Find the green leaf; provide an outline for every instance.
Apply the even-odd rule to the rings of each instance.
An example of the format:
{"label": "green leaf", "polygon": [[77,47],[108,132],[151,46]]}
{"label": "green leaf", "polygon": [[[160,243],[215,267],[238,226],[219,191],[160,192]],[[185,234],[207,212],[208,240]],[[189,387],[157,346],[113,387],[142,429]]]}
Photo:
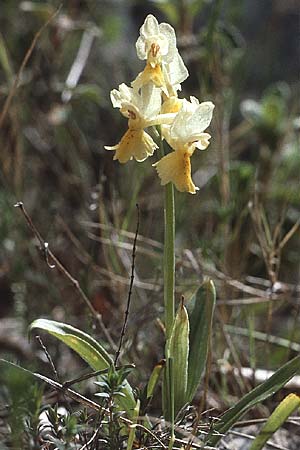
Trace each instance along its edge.
{"label": "green leaf", "polygon": [[174,406],[175,416],[183,406],[187,403],[187,399],[186,395],[187,391],[188,364],[189,344],[189,320],[186,308],[182,303],[179,308],[175,319],[169,344],[169,358],[173,360],[172,366],[174,385]]}
{"label": "green leaf", "polygon": [[262,450],[267,441],[282,425],[287,419],[300,405],[300,397],[292,393],[287,396],[277,407],[273,412],[253,442],[249,450]]}
{"label": "green leaf", "polygon": [[242,415],[246,413],[251,408],[257,404],[260,403],[278,391],[294,376],[300,372],[300,356],[297,356],[279,369],[267,380],[263,383],[255,388],[243,397],[240,401],[221,416],[220,421],[213,429],[211,433],[219,433],[221,434],[210,435],[206,444],[213,445],[218,443],[224,433],[228,431],[232,425],[238,421]]}
{"label": "green leaf", "polygon": [[87,334],[77,329],[70,325],[46,319],[36,319],[30,326],[30,331],[34,329],[40,329],[46,331],[66,344],[82,357],[94,371],[105,369],[109,367],[113,364],[113,360],[103,347],[93,338]]}
{"label": "green leaf", "polygon": [[0,63],[6,75],[7,81],[11,81],[13,77],[13,70],[11,66],[5,42],[1,33],[0,34]]}
{"label": "green leaf", "polygon": [[187,399],[190,403],[194,396],[205,368],[211,332],[213,316],[215,305],[216,295],[214,285],[212,280],[206,280],[197,291],[187,304],[187,309],[189,317],[190,326],[189,343],[190,353],[189,351],[188,374]]}
{"label": "green leaf", "polygon": [[[66,344],[82,357],[94,371],[105,369],[113,366],[113,361],[111,357],[107,352],[96,340],[86,333],[70,325],[45,319],[39,319],[30,324],[30,330],[39,329],[46,331]],[[128,414],[131,415],[136,404],[131,387],[126,380],[124,383],[124,391],[125,397],[119,400],[119,405],[121,409],[125,409]]]}
{"label": "green leaf", "polygon": [[93,395],[103,398],[108,398],[106,399],[110,398],[110,394],[106,392],[99,392],[101,393],[96,393]]}
{"label": "green leaf", "polygon": [[132,426],[130,428],[127,445],[127,450],[132,450],[136,432],[136,426],[139,415],[140,407],[140,400],[138,399],[135,406],[132,418],[132,422],[133,422]]}
{"label": "green leaf", "polygon": [[152,372],[147,385],[147,399],[148,399],[153,396],[153,394],[158,382],[162,371],[165,365],[164,359],[155,366]]}

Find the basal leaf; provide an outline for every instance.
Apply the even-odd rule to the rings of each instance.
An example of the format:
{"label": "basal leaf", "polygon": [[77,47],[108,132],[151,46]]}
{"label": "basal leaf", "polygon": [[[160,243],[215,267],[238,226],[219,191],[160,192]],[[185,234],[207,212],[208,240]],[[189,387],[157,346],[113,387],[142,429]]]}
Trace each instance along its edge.
{"label": "basal leaf", "polygon": [[[70,325],[46,319],[39,319],[31,323],[30,330],[37,329],[44,330],[63,342],[81,356],[90,366],[94,371],[105,369],[110,367],[113,365],[113,361],[111,357],[99,342],[86,333]],[[130,384],[126,380],[123,392],[126,396],[118,401],[121,409],[125,409],[128,414],[131,415],[136,404]]]}
{"label": "basal leaf", "polygon": [[82,357],[90,366],[94,371],[108,368],[113,364],[113,360],[103,347],[93,338],[86,333],[72,326],[67,324],[45,319],[36,319],[30,326],[30,330],[39,329],[46,331],[66,344]]}
{"label": "basal leaf", "polygon": [[211,332],[213,315],[215,306],[215,301],[216,295],[214,285],[212,280],[206,280],[200,287],[187,304],[187,309],[189,317],[190,326],[189,341],[188,381],[187,388],[187,401],[192,401],[204,371],[206,364],[209,343]]}
{"label": "basal leaf", "polygon": [[174,385],[174,404],[175,416],[188,400],[186,396],[187,390],[188,364],[189,344],[189,321],[187,311],[184,305],[181,304],[176,315],[170,340],[169,347],[169,356],[173,362],[172,366]]}

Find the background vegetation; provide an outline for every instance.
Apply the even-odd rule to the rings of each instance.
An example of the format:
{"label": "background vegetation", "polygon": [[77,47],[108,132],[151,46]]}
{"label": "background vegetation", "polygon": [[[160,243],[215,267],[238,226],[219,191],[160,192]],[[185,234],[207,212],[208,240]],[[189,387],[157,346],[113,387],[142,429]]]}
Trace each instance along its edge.
{"label": "background vegetation", "polygon": [[[297,1],[263,0],[127,1],[65,0],[57,14],[39,36],[0,129],[0,349],[4,358],[21,362],[24,367],[53,375],[40,343],[35,339],[29,344],[26,335],[29,323],[38,317],[64,321],[87,331],[104,342],[108,339],[98,326],[77,291],[56,269],[49,268],[28,225],[14,204],[21,199],[37,228],[56,256],[78,281],[102,319],[114,344],[119,340],[130,277],[132,248],[137,217],[135,203],[140,206],[140,224],[131,312],[122,352],[123,361],[138,366],[132,375],[135,385],[142,389],[154,366],[163,356],[163,336],[157,319],[162,316],[162,270],[163,198],[158,178],[149,160],[142,164],[131,162],[124,166],[112,161],[112,155],[102,147],[116,143],[126,128],[126,121],[110,106],[109,91],[123,82],[128,83],[142,66],[137,61],[134,47],[139,28],[148,12],[172,24],[176,30],[180,51],[191,75],[183,87],[185,96],[194,95],[203,101],[212,100],[216,105],[210,147],[193,158],[193,177],[200,190],[196,196],[177,193],[176,271],[178,302],[182,295],[188,296],[205,276],[212,276],[217,288],[217,309],[214,326],[210,373],[205,409],[213,408],[216,415],[247,391],[255,378],[242,376],[242,368],[274,370],[299,351],[299,265],[300,259],[299,118],[298,43],[295,37],[299,22]],[[58,1],[8,1],[0,2],[0,102],[2,111],[15,78],[36,33],[62,3]],[[0,441],[15,448],[25,445],[23,417],[30,417],[32,431],[42,404],[55,404],[55,397],[42,397],[42,391],[12,371],[1,371],[2,384],[0,391],[3,404]],[[52,358],[60,380],[76,377],[84,368],[83,363],[67,348],[50,338],[42,337]],[[80,427],[80,418],[71,419],[65,430]],[[271,403],[253,412],[254,418],[266,413]],[[82,386],[86,392],[93,391],[93,383]],[[153,401],[152,414],[160,406]]]}

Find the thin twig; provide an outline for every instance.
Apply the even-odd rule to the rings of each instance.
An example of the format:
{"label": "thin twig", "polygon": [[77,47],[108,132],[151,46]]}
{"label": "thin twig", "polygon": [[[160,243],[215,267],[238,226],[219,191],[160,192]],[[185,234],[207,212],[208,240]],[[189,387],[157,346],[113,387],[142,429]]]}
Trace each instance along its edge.
{"label": "thin twig", "polygon": [[92,444],[95,439],[96,439],[99,432],[99,431],[98,427],[92,436],[79,450],[88,450],[90,444]]}
{"label": "thin twig", "polygon": [[[41,346],[44,353],[48,361],[55,376],[57,382],[60,383],[58,372],[55,366],[51,356],[43,342],[40,336],[37,335],[35,336]],[[63,395],[67,403],[67,399],[64,393]],[[71,405],[68,406],[71,408]]]}
{"label": "thin twig", "polygon": [[59,376],[52,359],[50,354],[49,353],[40,336],[38,335],[35,336],[40,345],[41,346],[44,353],[48,361],[55,376],[57,382],[58,381],[59,383]]}
{"label": "thin twig", "polygon": [[130,284],[128,294],[127,303],[126,307],[124,320],[120,336],[119,346],[117,351],[116,354],[114,363],[116,366],[121,351],[123,340],[125,333],[128,320],[130,305],[131,301],[132,291],[134,279],[135,266],[136,248],[137,239],[139,228],[139,208],[138,204],[136,204],[137,212],[137,219],[135,236],[133,244],[132,257],[131,273]]}
{"label": "thin twig", "polygon": [[39,38],[41,34],[44,30],[59,12],[62,6],[61,4],[59,7],[42,26],[35,35],[29,48],[26,53],[19,70],[16,76],[13,84],[10,90],[3,107],[0,117],[0,127],[1,129],[5,118],[7,114],[12,100],[17,90],[21,76],[34,49]]}
{"label": "thin twig", "polygon": [[161,440],[150,430],[145,426],[141,424],[132,424],[131,427],[139,428],[145,431],[151,436],[160,444],[162,449],[167,449],[167,448]]}
{"label": "thin twig", "polygon": [[[115,345],[110,335],[103,322],[102,317],[95,309],[89,299],[85,293],[82,289],[77,279],[76,280],[51,251],[47,242],[45,242],[41,235],[33,223],[32,219],[27,212],[22,202],[17,202],[14,206],[19,208],[23,214],[27,222],[33,233],[37,238],[40,244],[41,251],[43,252],[48,267],[52,269],[56,267],[61,274],[67,279],[68,279],[80,295],[80,296],[87,306],[93,316],[99,325],[106,338],[112,349],[115,349]],[[50,258],[55,265],[50,265],[49,258]]]}
{"label": "thin twig", "polygon": [[[55,381],[45,376],[38,373],[33,373],[24,369],[28,372],[34,375],[34,376],[47,384],[57,391],[61,392],[65,394],[70,398],[76,402],[86,407],[98,412],[102,412],[107,415],[110,413],[109,410],[103,407],[97,403],[85,397],[77,392],[73,390],[68,388],[64,388],[63,384]],[[122,417],[119,418],[129,425],[132,423],[130,420]]]}
{"label": "thin twig", "polygon": [[[97,370],[99,371],[90,372],[74,379],[64,382],[63,385],[66,388],[72,386],[72,385],[86,380],[108,372],[109,369],[107,368],[108,369]],[[119,370],[122,368],[133,368],[136,366],[133,364],[128,364],[126,365],[118,367],[115,367],[115,370]]]}
{"label": "thin twig", "polygon": [[292,237],[299,227],[300,225],[300,219],[297,220],[297,221],[287,233],[283,238],[281,241],[278,246],[280,250],[283,249],[283,248],[291,237]]}

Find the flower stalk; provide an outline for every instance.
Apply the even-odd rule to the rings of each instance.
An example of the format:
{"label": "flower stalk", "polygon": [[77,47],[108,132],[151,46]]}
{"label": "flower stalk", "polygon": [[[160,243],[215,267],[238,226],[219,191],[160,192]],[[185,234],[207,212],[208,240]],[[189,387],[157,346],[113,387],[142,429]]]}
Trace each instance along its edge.
{"label": "flower stalk", "polygon": [[[168,342],[171,336],[171,334],[175,316],[175,297],[174,293],[175,289],[175,213],[174,190],[172,183],[168,183],[165,187],[164,210],[164,258],[163,262],[164,268],[164,298],[165,320],[165,327],[166,341]],[[160,132],[160,140],[159,151],[161,159],[165,154],[162,134]]]}
{"label": "flower stalk", "polygon": [[166,376],[167,384],[165,392],[167,393],[166,403],[167,415],[171,423],[171,445],[174,435],[174,423],[175,419],[174,414],[174,386],[173,365],[169,353],[169,344],[173,328],[175,313],[175,297],[174,293],[175,289],[175,213],[174,190],[172,183],[168,183],[165,188],[165,197],[164,220],[165,224],[164,251],[164,299],[165,319],[166,341],[165,351],[166,355]]}
{"label": "flower stalk", "polygon": [[[165,330],[166,342],[165,346],[166,368],[164,380],[165,385],[163,391],[164,398],[163,401],[165,418],[169,420],[171,424],[171,437],[169,449],[172,449],[175,435],[174,430],[175,415],[174,406],[174,380],[172,359],[169,354],[170,341],[175,317],[175,212],[174,189],[172,183],[168,183],[165,187],[164,197],[164,257],[163,261],[164,271],[164,302]],[[162,134],[161,134],[159,150],[161,159],[165,154]]]}
{"label": "flower stalk", "polygon": [[164,244],[164,296],[165,316],[166,338],[167,342],[170,338],[174,321],[175,311],[174,291],[175,285],[175,214],[174,191],[172,183],[168,183],[165,188],[165,199],[164,216],[165,228],[164,235],[165,233]]}

